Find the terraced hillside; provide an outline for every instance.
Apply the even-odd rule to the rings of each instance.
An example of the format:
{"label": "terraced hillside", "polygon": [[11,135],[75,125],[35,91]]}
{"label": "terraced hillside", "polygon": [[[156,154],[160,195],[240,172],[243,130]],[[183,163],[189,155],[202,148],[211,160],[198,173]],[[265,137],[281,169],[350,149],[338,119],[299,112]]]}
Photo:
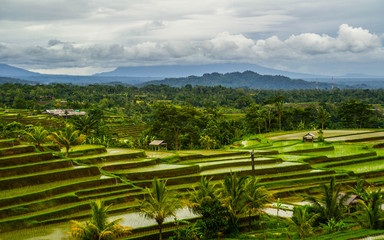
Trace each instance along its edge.
{"label": "terraced hillside", "polygon": [[[13,139],[0,141],[0,184],[1,188],[0,195],[0,227],[2,231],[61,221],[82,217],[88,215],[89,203],[91,199],[102,199],[108,203],[115,203],[115,210],[119,208],[123,211],[136,206],[136,195],[140,195],[141,189],[123,182],[118,178],[103,174],[97,166],[78,164],[73,159],[63,159],[56,157],[51,153],[37,152],[33,146],[21,145]],[[143,154],[143,151],[129,151],[118,155],[111,153],[102,161],[112,161],[116,159],[131,159]]]}
{"label": "terraced hillside", "polygon": [[[22,145],[14,139],[0,141],[0,183],[2,187],[0,193],[0,226],[3,231],[59,222],[67,223],[71,219],[83,218],[89,215],[89,200],[100,199],[113,204],[112,213],[115,218],[127,211],[136,211],[138,200],[143,197],[143,188],[149,186],[154,177],[166,179],[169,187],[182,195],[195,186],[203,175],[218,182],[232,172],[242,175],[254,174],[260,179],[260,183],[274,193],[276,198],[285,198],[303,193],[318,194],[320,183],[328,183],[333,176],[340,182],[348,184],[354,182],[360,176],[379,186],[384,185],[384,168],[382,163],[384,158],[384,150],[372,148],[372,144],[334,143],[303,143],[298,140],[273,141],[266,143],[255,142],[246,146],[225,151],[152,152],[140,150],[118,149],[107,149],[103,152],[98,152],[101,146],[94,146],[95,151],[86,151],[79,154],[74,153],[70,159],[61,159],[50,153],[37,152],[33,146]],[[250,153],[251,148],[255,153],[255,169],[253,173]]]}

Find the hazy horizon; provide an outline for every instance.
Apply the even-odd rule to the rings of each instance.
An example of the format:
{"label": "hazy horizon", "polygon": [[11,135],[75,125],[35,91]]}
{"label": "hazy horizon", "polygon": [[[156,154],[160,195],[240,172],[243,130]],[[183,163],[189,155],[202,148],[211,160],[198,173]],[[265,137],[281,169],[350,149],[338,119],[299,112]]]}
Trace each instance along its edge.
{"label": "hazy horizon", "polygon": [[195,1],[144,1],[139,0],[125,1],[51,0],[21,1],[3,0],[0,12],[0,62],[40,73],[55,74],[88,75],[112,70],[121,66],[192,65],[229,62],[254,64],[279,70],[302,73],[333,76],[354,73],[378,76],[384,76],[384,24],[382,17],[384,2],[379,0],[355,1],[342,0],[338,1],[261,0]]}

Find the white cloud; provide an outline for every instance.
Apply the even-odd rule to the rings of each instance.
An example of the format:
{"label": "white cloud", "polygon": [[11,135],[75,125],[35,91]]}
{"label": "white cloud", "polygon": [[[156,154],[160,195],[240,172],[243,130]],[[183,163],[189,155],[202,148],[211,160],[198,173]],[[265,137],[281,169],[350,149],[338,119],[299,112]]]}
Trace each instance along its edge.
{"label": "white cloud", "polygon": [[338,34],[335,38],[325,34],[304,33],[290,36],[287,40],[282,40],[275,36],[255,41],[240,34],[232,34],[225,32],[218,34],[213,38],[208,40],[194,41],[146,41],[135,44],[93,44],[66,42],[56,39],[49,40],[47,46],[25,46],[14,44],[0,43],[0,62],[28,65],[35,69],[64,68],[81,68],[98,67],[109,68],[124,65],[151,65],[175,63],[191,63],[233,61],[252,62],[267,65],[265,63],[283,66],[293,61],[307,63],[313,61],[348,61],[353,62],[377,60],[384,61],[384,49],[382,43],[382,38],[360,27],[355,28],[343,23],[339,28]]}

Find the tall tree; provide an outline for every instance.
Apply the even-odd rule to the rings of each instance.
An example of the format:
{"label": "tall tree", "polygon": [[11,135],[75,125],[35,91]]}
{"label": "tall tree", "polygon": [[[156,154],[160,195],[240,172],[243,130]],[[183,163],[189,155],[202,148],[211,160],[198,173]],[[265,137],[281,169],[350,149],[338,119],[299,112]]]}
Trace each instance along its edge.
{"label": "tall tree", "polygon": [[78,130],[75,130],[73,126],[67,125],[65,129],[64,130],[60,130],[56,132],[52,132],[48,137],[48,139],[53,141],[66,149],[66,153],[65,155],[67,158],[69,151],[69,150],[72,146],[80,144],[85,140],[86,136],[82,134],[80,134]]}
{"label": "tall tree", "polygon": [[341,103],[338,113],[345,127],[352,127],[356,128],[369,127],[371,126],[372,118],[373,117],[375,112],[372,109],[372,105],[362,102],[360,102],[355,99],[351,99],[350,101]]}
{"label": "tall tree", "polygon": [[175,216],[175,211],[181,207],[181,203],[179,199],[174,198],[171,194],[171,192],[167,189],[166,185],[166,181],[162,181],[157,178],[153,178],[152,185],[151,189],[146,188],[146,194],[145,199],[141,202],[140,206],[140,210],[146,218],[153,219],[157,222],[159,230],[159,239],[162,240],[162,229],[163,223],[166,218],[170,216]]}
{"label": "tall tree", "polygon": [[71,231],[72,237],[77,240],[113,240],[125,236],[130,233],[131,227],[125,227],[118,224],[122,219],[117,219],[111,222],[108,221],[108,217],[107,213],[111,205],[107,206],[104,205],[104,202],[100,201],[95,201],[90,203],[92,212],[92,215],[90,220],[84,223],[72,220],[71,223],[73,224]]}
{"label": "tall tree", "polygon": [[230,215],[229,227],[232,234],[238,234],[239,228],[238,221],[240,213],[244,212],[246,201],[245,189],[244,187],[248,177],[246,176],[237,177],[237,173],[231,173],[230,176],[226,176],[222,184],[221,192],[223,196],[223,200],[229,211]]}
{"label": "tall tree", "polygon": [[365,228],[378,229],[383,226],[381,226],[382,220],[384,216],[384,211],[380,208],[384,202],[382,195],[381,188],[373,192],[369,187],[368,189],[364,189],[363,193],[358,201],[360,210],[354,214],[355,218],[360,225]]}
{"label": "tall tree", "polygon": [[316,220],[320,217],[319,213],[311,215],[310,216],[307,212],[308,206],[298,206],[293,209],[293,217],[287,219],[291,229],[299,234],[301,240],[313,234],[313,226]]}
{"label": "tall tree", "polygon": [[41,144],[46,142],[48,137],[49,133],[48,131],[43,128],[45,127],[39,126],[34,126],[31,131],[27,131],[26,134],[29,141],[35,144],[38,149],[41,150]]}
{"label": "tall tree", "polygon": [[283,109],[283,105],[285,97],[283,96],[278,96],[266,102],[270,102],[274,103],[275,107],[276,108],[279,119],[279,128],[280,132],[282,129],[282,119]]}
{"label": "tall tree", "polygon": [[317,112],[318,114],[318,118],[321,122],[321,130],[325,129],[324,128],[324,122],[332,116],[322,107],[320,107]]}
{"label": "tall tree", "polygon": [[261,209],[262,209],[267,205],[265,204],[271,203],[273,199],[273,195],[267,191],[267,189],[263,186],[262,186],[258,183],[258,179],[254,176],[250,176],[252,177],[249,177],[245,186],[245,193],[246,203],[245,207],[248,214],[249,220],[249,228],[251,229],[253,217],[254,213],[255,214],[259,215],[261,213]]}
{"label": "tall tree", "polygon": [[201,215],[201,219],[196,222],[196,227],[200,228],[203,233],[205,239],[216,239],[218,236],[218,232],[224,230],[227,225],[228,219],[228,210],[221,202],[217,194],[216,185],[211,183],[211,179],[206,179],[206,177],[202,177],[200,182],[196,189],[192,192],[190,199],[189,208],[196,214]]}
{"label": "tall tree", "polygon": [[74,125],[75,129],[88,136],[89,135],[91,131],[96,131],[98,124],[99,124],[99,120],[90,116],[86,115],[82,116],[74,116],[72,119],[72,124]]}
{"label": "tall tree", "polygon": [[153,136],[161,137],[170,144],[172,141],[175,150],[179,150],[180,148],[179,144],[180,140],[180,136],[184,133],[188,132],[190,124],[193,124],[197,126],[201,125],[202,118],[202,113],[195,108],[189,105],[178,107],[171,105],[160,104],[155,106],[155,110],[153,116],[153,123],[150,131]]}
{"label": "tall tree", "polygon": [[327,222],[328,222],[332,219],[336,221],[342,220],[345,209],[344,203],[349,196],[349,194],[341,195],[341,189],[342,185],[340,184],[336,185],[336,181],[334,177],[331,180],[329,185],[323,184],[321,186],[322,192],[322,196],[320,200],[319,200],[312,196],[307,196],[306,198],[315,208],[319,212],[321,217]]}

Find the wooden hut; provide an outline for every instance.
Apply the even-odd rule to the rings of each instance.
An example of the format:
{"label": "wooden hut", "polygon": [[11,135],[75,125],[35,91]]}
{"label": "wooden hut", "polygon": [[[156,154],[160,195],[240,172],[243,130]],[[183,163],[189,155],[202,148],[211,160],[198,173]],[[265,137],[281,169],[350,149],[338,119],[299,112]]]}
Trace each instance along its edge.
{"label": "wooden hut", "polygon": [[167,143],[163,140],[153,140],[149,145],[151,146],[152,150],[158,150],[156,151],[165,150],[166,152],[167,148]]}
{"label": "wooden hut", "polygon": [[303,136],[303,142],[314,142],[315,136],[315,135],[311,133],[307,133],[307,134]]}

